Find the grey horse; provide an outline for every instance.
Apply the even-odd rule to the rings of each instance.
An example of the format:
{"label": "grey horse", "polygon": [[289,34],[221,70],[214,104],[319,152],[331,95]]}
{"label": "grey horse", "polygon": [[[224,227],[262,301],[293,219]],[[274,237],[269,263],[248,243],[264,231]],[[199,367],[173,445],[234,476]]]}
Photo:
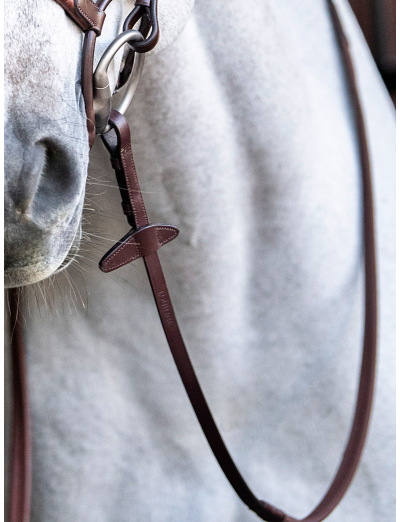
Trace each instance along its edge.
{"label": "grey horse", "polygon": [[[244,476],[260,496],[299,518],[309,512],[326,489],[340,459],[352,415],[361,350],[363,323],[363,281],[360,167],[355,130],[341,61],[325,0],[257,0],[246,6],[237,0],[159,0],[161,42],[146,60],[142,81],[127,116],[132,130],[132,146],[151,221],[175,224],[182,233],[160,253],[184,337],[215,418]],[[128,230],[106,151],[98,141],[89,155],[84,105],[80,87],[81,33],[53,0],[9,1],[6,10],[6,201],[6,286],[21,286],[33,428],[33,489],[32,522],[250,522],[256,518],[236,498],[210,452],[185,395],[163,337],[143,267],[137,262],[107,276],[97,269],[98,258]],[[378,254],[379,312],[379,349],[378,378],[371,426],[363,458],[349,493],[328,519],[332,522],[394,522],[394,110],[346,0],[335,0],[351,45],[365,115],[372,160]],[[133,4],[132,0],[114,0],[109,8],[103,33],[97,44],[96,61],[118,32]],[[110,72],[115,85],[121,55]]]}

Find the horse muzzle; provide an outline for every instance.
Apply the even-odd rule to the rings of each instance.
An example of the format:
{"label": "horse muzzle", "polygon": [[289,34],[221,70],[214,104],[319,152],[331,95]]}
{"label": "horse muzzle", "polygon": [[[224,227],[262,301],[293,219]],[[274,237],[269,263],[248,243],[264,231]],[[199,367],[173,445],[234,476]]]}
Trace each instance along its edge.
{"label": "horse muzzle", "polygon": [[25,144],[12,136],[6,160],[5,219],[5,283],[7,287],[28,285],[48,277],[63,265],[71,250],[80,237],[80,225],[84,195],[87,165],[80,165],[62,144],[53,138],[44,138],[33,144]]}

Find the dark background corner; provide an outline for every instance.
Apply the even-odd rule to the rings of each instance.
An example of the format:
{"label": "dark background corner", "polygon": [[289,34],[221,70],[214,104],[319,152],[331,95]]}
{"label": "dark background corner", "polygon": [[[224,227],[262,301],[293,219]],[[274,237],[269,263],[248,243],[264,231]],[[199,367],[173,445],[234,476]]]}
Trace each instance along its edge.
{"label": "dark background corner", "polygon": [[348,0],[360,24],[383,79],[389,91],[394,103],[396,102],[396,0]]}

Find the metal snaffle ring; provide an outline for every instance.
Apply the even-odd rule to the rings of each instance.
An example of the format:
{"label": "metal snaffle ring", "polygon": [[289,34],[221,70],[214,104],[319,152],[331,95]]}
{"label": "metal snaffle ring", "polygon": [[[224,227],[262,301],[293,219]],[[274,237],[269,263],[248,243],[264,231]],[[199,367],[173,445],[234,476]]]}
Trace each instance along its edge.
{"label": "metal snaffle ring", "polygon": [[[134,41],[138,42],[143,41],[143,36],[138,30],[128,30],[119,35],[108,47],[105,51],[98,64],[94,73],[93,80],[94,93],[93,96],[93,105],[95,116],[95,125],[97,134],[105,134],[112,128],[108,123],[111,110],[112,94],[110,88],[108,74],[108,68],[112,60],[121,47],[129,41]],[[136,53],[134,63],[131,74],[128,81],[124,95],[116,110],[122,114],[126,112],[131,102],[137,88],[142,72],[144,64],[145,54],[140,53]]]}

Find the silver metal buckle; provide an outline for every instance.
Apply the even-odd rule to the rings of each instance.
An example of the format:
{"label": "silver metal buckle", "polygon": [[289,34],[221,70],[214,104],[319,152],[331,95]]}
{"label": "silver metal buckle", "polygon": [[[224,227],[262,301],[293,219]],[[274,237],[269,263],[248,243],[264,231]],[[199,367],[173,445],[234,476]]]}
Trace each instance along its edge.
{"label": "silver metal buckle", "polygon": [[[119,35],[108,47],[101,58],[94,73],[93,82],[94,88],[93,105],[95,116],[95,125],[97,134],[106,134],[111,128],[108,122],[111,109],[112,95],[109,84],[109,80],[107,72],[110,64],[115,55],[121,47],[129,41],[143,41],[143,36],[138,30],[128,30]],[[134,63],[131,74],[127,83],[125,93],[121,101],[116,110],[122,114],[124,114],[128,108],[136,91],[143,69],[145,57],[145,53],[135,53]]]}

